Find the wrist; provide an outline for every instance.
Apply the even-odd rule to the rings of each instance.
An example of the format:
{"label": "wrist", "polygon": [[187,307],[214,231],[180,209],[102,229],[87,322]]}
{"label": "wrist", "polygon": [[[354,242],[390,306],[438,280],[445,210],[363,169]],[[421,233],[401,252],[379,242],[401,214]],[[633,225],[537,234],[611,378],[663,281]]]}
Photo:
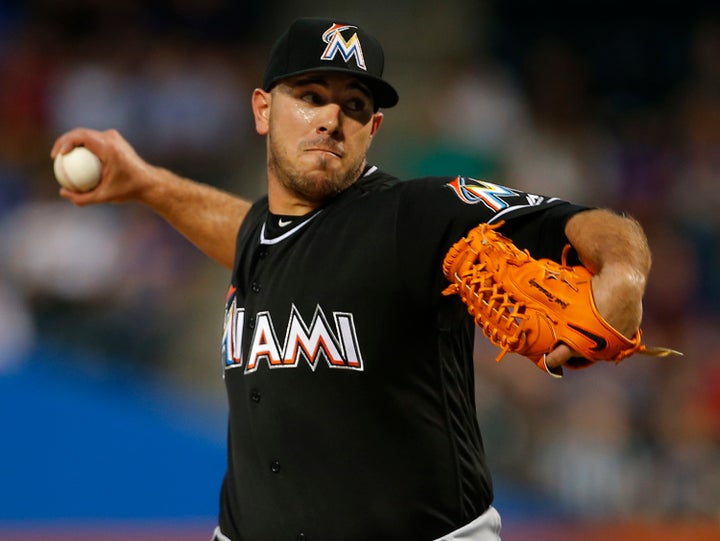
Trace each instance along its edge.
{"label": "wrist", "polygon": [[646,274],[629,265],[623,264],[612,264],[603,266],[602,270],[593,277],[593,294],[596,307],[601,316],[618,331],[628,337],[632,337],[640,325],[642,317],[642,299],[645,291],[647,280]]}

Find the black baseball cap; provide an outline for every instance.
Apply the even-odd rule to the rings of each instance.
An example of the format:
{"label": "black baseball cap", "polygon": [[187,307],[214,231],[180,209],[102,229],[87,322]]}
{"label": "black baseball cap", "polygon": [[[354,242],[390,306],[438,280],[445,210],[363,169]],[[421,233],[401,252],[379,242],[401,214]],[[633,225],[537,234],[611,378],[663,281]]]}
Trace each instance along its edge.
{"label": "black baseball cap", "polygon": [[382,78],[384,66],[384,55],[381,43],[359,26],[349,22],[326,18],[301,18],[294,21],[288,29],[273,46],[263,80],[263,90],[268,91],[281,80],[293,76],[316,71],[328,71],[349,73],[357,77],[365,83],[372,93],[375,106],[387,108],[396,105],[399,99],[396,90]]}

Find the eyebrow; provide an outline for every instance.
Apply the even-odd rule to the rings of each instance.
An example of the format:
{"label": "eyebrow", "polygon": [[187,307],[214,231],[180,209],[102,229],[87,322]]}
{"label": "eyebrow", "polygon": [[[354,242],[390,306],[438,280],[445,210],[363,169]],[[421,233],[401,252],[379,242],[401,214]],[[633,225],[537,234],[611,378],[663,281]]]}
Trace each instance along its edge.
{"label": "eyebrow", "polygon": [[[320,76],[308,76],[306,77],[302,77],[292,82],[292,86],[304,86],[316,84],[325,88],[329,88],[330,85],[327,80]],[[356,79],[351,79],[347,87],[351,89],[356,89],[360,91],[372,100],[373,96],[368,87]]]}

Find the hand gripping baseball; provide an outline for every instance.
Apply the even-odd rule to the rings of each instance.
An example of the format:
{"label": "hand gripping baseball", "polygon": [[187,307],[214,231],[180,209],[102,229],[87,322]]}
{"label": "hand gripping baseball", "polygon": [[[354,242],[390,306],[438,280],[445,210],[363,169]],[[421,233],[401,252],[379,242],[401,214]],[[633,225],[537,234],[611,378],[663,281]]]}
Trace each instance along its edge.
{"label": "hand gripping baseball", "polygon": [[501,348],[497,362],[510,352],[526,356],[542,369],[547,370],[544,357],[560,343],[565,343],[586,361],[568,365],[577,368],[584,367],[601,360],[618,362],[635,353],[640,353],[657,356],[682,355],[677,351],[665,348],[648,347],[641,342],[642,331],[638,329],[632,338],[628,338],[612,327],[597,310],[592,292],[592,275],[584,266],[570,266],[566,264],[567,246],[560,264],[548,259],[534,259],[527,250],[520,250],[506,237],[497,232],[500,223],[495,225],[481,224],[453,245],[446,255],[443,265],[444,276],[452,283],[443,291],[444,295],[458,294],[479,327],[492,343]]}

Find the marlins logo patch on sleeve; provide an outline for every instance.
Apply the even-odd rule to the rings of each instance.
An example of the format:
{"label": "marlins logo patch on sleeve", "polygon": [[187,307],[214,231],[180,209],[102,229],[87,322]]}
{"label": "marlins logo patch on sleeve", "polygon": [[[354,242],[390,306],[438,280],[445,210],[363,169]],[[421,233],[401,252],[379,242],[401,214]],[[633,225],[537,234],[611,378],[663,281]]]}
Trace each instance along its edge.
{"label": "marlins logo patch on sleeve", "polygon": [[460,200],[464,203],[472,205],[481,203],[494,212],[495,216],[490,222],[497,220],[500,216],[521,208],[543,205],[557,200],[557,198],[547,198],[543,196],[530,194],[493,183],[468,177],[459,176],[450,182],[446,186],[453,190]]}

